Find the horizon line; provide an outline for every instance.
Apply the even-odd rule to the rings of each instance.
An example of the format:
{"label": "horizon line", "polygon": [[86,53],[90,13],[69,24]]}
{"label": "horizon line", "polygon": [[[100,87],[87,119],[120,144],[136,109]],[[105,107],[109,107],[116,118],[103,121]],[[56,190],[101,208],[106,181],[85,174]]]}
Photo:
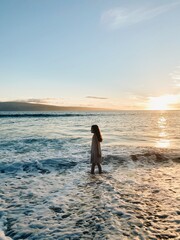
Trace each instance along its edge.
{"label": "horizon line", "polygon": [[[107,108],[84,106],[63,106],[40,103],[27,102],[23,101],[0,101],[0,104],[20,104],[26,104],[30,106],[43,107],[52,108],[50,107],[60,108],[64,108],[64,112],[65,111],[79,111],[76,109],[78,108],[82,111],[84,108],[84,111],[112,111],[133,111],[162,111],[160,112],[167,111],[180,111],[180,109],[121,109],[123,108],[119,109]],[[44,110],[39,109],[33,110],[23,110],[19,109],[13,110],[3,109],[2,111],[0,107],[0,112],[7,111],[22,111],[20,112],[29,111],[63,111],[63,109],[49,110],[50,109]],[[75,109],[73,110],[68,110],[70,108]],[[66,110],[65,110],[66,107],[67,110]]]}

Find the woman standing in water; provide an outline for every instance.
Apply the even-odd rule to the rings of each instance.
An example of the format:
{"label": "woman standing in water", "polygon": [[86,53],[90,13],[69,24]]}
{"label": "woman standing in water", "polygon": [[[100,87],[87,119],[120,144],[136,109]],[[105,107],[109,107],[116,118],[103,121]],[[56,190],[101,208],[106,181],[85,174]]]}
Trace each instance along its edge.
{"label": "woman standing in water", "polygon": [[92,125],[91,129],[91,133],[93,133],[94,134],[92,138],[91,151],[91,165],[92,163],[91,170],[91,174],[94,174],[95,167],[97,164],[99,171],[99,173],[102,173],[102,169],[101,164],[102,160],[101,149],[100,142],[102,142],[102,137],[98,126],[96,125]]}

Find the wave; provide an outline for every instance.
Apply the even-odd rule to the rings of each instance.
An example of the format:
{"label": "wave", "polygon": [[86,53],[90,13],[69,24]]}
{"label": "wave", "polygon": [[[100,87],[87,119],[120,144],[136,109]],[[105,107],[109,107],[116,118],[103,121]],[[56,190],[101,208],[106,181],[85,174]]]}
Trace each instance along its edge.
{"label": "wave", "polygon": [[171,166],[171,163],[180,163],[180,156],[178,155],[165,154],[157,152],[151,151],[153,152],[148,151],[150,152],[132,154],[128,154],[123,156],[121,155],[107,155],[103,157],[103,163],[106,164],[111,164],[115,167],[118,167],[123,165],[125,166],[129,166],[129,163],[131,166],[131,163],[143,164],[145,166],[151,164],[149,165],[160,164],[158,163],[163,164],[169,163]]}
{"label": "wave", "polygon": [[178,156],[165,155],[165,154],[157,152],[144,152],[146,153],[132,154],[130,156],[132,161],[136,162],[137,161],[152,163],[160,163],[172,161],[175,162],[180,163],[180,157]]}
{"label": "wave", "polygon": [[51,114],[47,113],[29,113],[25,114],[19,113],[21,114],[17,113],[19,114],[15,113],[17,114],[0,114],[0,118],[39,118],[56,117],[74,117],[93,116],[96,114],[85,114],[71,113],[57,114],[49,113]]}
{"label": "wave", "polygon": [[25,138],[25,139],[7,140],[0,142],[0,151],[6,151],[4,150],[10,151],[16,153],[23,153],[35,151],[40,152],[42,148],[53,147],[51,148],[59,150],[66,142],[66,139],[60,139],[52,138],[54,139],[42,138]]}
{"label": "wave", "polygon": [[4,162],[0,163],[0,173],[11,173],[13,174],[19,172],[33,173],[37,172],[43,174],[47,174],[53,171],[61,172],[61,173],[76,166],[77,164],[77,162],[68,160],[69,159],[61,158],[55,158],[51,159],[46,159],[38,161],[24,162],[6,163]]}
{"label": "wave", "polygon": [[[44,174],[48,174],[55,171],[55,172],[62,173],[73,168],[77,165],[81,163],[86,165],[87,164],[87,160],[81,161],[82,162],[75,161],[71,159],[65,158],[50,158],[52,159],[35,160],[31,160],[24,162],[17,162],[11,163],[1,162],[0,165],[0,173],[11,174],[22,172],[29,174],[33,174],[37,173]],[[166,156],[162,154],[156,153],[145,153],[143,154],[136,154],[127,156],[113,155],[107,155],[103,157],[103,165],[109,165],[109,164],[116,168],[118,168],[121,166],[130,166],[132,162],[136,163],[141,165],[142,164],[145,166],[150,164],[157,164],[170,163],[174,162],[175,163],[180,163],[180,157],[176,156],[177,157],[172,157]]]}

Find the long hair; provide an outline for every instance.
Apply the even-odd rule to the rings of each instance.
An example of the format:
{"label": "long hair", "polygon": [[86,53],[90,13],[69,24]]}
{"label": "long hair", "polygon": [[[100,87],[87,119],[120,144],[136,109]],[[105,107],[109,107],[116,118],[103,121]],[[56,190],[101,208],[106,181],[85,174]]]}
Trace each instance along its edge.
{"label": "long hair", "polygon": [[103,139],[102,138],[100,130],[98,126],[96,125],[92,125],[91,130],[92,128],[93,133],[95,133],[97,137],[99,142],[102,142]]}

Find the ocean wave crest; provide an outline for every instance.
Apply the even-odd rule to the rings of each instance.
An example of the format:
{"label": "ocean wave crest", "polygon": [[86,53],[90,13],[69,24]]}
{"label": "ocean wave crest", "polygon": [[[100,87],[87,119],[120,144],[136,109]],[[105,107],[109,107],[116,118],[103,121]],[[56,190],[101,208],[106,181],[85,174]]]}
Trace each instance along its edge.
{"label": "ocean wave crest", "polygon": [[180,163],[180,157],[176,156],[165,155],[165,154],[157,152],[144,152],[146,153],[132,154],[130,156],[131,158],[134,162],[139,161],[143,162],[156,163],[160,162],[160,163],[172,161],[175,162]]}
{"label": "ocean wave crest", "polygon": [[19,172],[33,173],[37,172],[43,174],[47,174],[53,171],[62,172],[63,172],[76,166],[77,164],[77,162],[62,158],[56,158],[52,159],[46,159],[38,161],[21,162],[7,163],[4,162],[0,163],[0,173],[11,173],[13,174]]}

